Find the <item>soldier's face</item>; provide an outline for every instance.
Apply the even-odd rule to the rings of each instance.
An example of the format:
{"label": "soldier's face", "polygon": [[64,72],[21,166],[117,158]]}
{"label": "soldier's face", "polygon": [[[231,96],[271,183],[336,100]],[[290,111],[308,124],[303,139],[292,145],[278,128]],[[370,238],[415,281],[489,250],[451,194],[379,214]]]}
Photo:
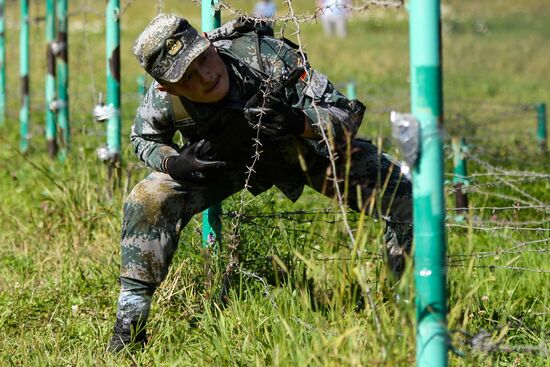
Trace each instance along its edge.
{"label": "soldier's face", "polygon": [[224,98],[229,90],[229,78],[227,69],[223,61],[213,46],[211,46],[194,60],[190,65],[180,80],[176,83],[168,85],[163,85],[161,89],[166,91],[171,94],[182,96],[194,102],[205,103],[210,103],[217,102]]}

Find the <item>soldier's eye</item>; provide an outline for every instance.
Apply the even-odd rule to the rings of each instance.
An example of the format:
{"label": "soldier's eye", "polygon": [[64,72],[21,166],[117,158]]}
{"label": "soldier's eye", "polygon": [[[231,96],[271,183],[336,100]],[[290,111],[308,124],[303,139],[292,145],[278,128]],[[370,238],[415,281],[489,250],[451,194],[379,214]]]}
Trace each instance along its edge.
{"label": "soldier's eye", "polygon": [[184,75],[183,75],[181,80],[185,82],[189,82],[187,81],[191,80],[192,76],[193,73],[191,72],[186,72],[188,73],[184,73]]}

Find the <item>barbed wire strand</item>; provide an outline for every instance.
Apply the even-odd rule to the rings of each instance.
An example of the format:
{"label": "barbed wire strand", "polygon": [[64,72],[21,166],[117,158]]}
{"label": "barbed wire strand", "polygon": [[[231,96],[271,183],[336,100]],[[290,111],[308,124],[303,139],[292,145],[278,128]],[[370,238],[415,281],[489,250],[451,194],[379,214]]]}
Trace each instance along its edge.
{"label": "barbed wire strand", "polygon": [[134,2],[136,0],[128,0],[126,2],[125,0],[124,6],[120,9],[119,10],[117,15],[116,13],[116,15],[119,20],[126,11]]}
{"label": "barbed wire strand", "polygon": [[[455,330],[449,331],[450,335],[458,333],[466,338],[464,342],[459,342],[461,345],[469,347],[473,353],[519,353],[538,354],[546,356],[548,355],[548,349],[544,344],[536,345],[515,345],[503,344],[501,341],[492,341],[493,334],[485,330],[481,329],[477,333],[473,334],[467,332],[463,330]],[[458,352],[457,354],[461,356],[465,356],[465,352]]]}
{"label": "barbed wire strand", "polygon": [[[518,187],[514,183],[510,182],[503,178],[505,176],[494,176],[496,180],[500,181],[505,184],[509,187],[514,191],[539,205],[546,205],[539,200]],[[498,173],[503,173],[504,170],[501,169],[492,165],[486,161],[483,160],[473,154],[468,154],[468,158],[487,169],[489,171],[494,171]]]}
{"label": "barbed wire strand", "polygon": [[[330,140],[325,131],[322,127],[318,129],[321,134],[321,138],[327,148],[330,163],[333,173],[332,180],[336,199],[342,215],[342,222],[350,239],[349,249],[354,249],[355,239],[347,218],[343,195],[340,190],[337,166],[336,161],[337,157],[330,143]],[[288,23],[293,24],[296,30],[292,33],[297,39],[299,53],[304,65],[307,65],[307,60],[302,46],[300,30],[300,23],[315,20],[318,12],[318,8],[313,15],[299,16],[295,13],[291,0],[284,1],[288,9],[287,16],[272,18],[268,21],[278,21],[283,22],[282,30],[283,34],[287,27]],[[230,259],[225,272],[226,276],[238,265],[238,256],[235,255],[238,246],[239,238],[238,231],[240,227],[241,213],[245,205],[245,195],[243,190],[240,200],[238,213],[233,220],[229,245]],[[261,120],[261,116],[258,124],[256,137],[253,140],[253,146],[254,152],[251,165],[247,167],[245,183],[245,188],[249,188],[250,178],[255,171],[254,168],[260,157],[261,151],[260,132]],[[251,17],[239,10],[234,9],[227,2],[221,1],[218,4],[218,9],[224,9],[236,16],[243,17],[257,22],[267,19]],[[365,10],[373,5],[385,7],[394,6],[401,6],[403,2],[368,1],[364,1],[362,5],[354,10]],[[367,297],[372,308],[373,316],[379,335],[380,333],[380,327],[374,304],[370,296],[370,289],[366,289]],[[314,100],[313,107],[320,121],[320,115]],[[307,80],[310,80],[310,71],[306,69]]]}
{"label": "barbed wire strand", "polygon": [[515,250],[531,245],[545,243],[549,242],[550,238],[545,238],[545,239],[521,242],[506,249],[490,252],[476,252],[468,254],[450,254],[449,256],[450,258],[475,257],[479,257],[494,256],[502,254],[514,254],[518,253]]}

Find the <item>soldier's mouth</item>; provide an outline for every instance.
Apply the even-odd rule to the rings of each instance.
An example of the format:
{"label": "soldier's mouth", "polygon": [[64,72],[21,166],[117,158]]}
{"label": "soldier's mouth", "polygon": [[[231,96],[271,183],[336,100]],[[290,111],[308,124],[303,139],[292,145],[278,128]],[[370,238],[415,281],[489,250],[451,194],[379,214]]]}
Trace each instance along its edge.
{"label": "soldier's mouth", "polygon": [[214,84],[207,89],[206,92],[207,94],[212,92],[218,87],[220,80],[220,78],[217,78]]}

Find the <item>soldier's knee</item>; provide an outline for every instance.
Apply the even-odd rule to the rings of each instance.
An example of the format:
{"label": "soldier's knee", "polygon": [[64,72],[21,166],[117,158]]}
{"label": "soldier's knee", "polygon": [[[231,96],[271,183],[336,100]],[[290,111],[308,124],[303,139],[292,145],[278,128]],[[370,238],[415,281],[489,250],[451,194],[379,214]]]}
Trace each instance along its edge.
{"label": "soldier's knee", "polygon": [[162,176],[153,174],[136,185],[128,197],[125,204],[122,230],[121,253],[121,276],[156,285],[160,284],[166,275],[174,253],[178,245],[179,232],[186,221],[187,217],[182,214],[182,205],[175,201],[182,196],[176,191],[178,187],[173,181],[167,180]]}
{"label": "soldier's knee", "polygon": [[167,182],[146,179],[139,182],[133,189],[125,201],[124,210],[125,217],[131,216],[135,219],[141,217],[149,223],[157,223],[163,217],[163,208],[169,205],[169,204],[173,199],[173,190]]}
{"label": "soldier's knee", "polygon": [[133,203],[148,206],[157,207],[165,200],[170,197],[172,190],[167,182],[145,179],[137,183],[127,198],[125,203]]}

